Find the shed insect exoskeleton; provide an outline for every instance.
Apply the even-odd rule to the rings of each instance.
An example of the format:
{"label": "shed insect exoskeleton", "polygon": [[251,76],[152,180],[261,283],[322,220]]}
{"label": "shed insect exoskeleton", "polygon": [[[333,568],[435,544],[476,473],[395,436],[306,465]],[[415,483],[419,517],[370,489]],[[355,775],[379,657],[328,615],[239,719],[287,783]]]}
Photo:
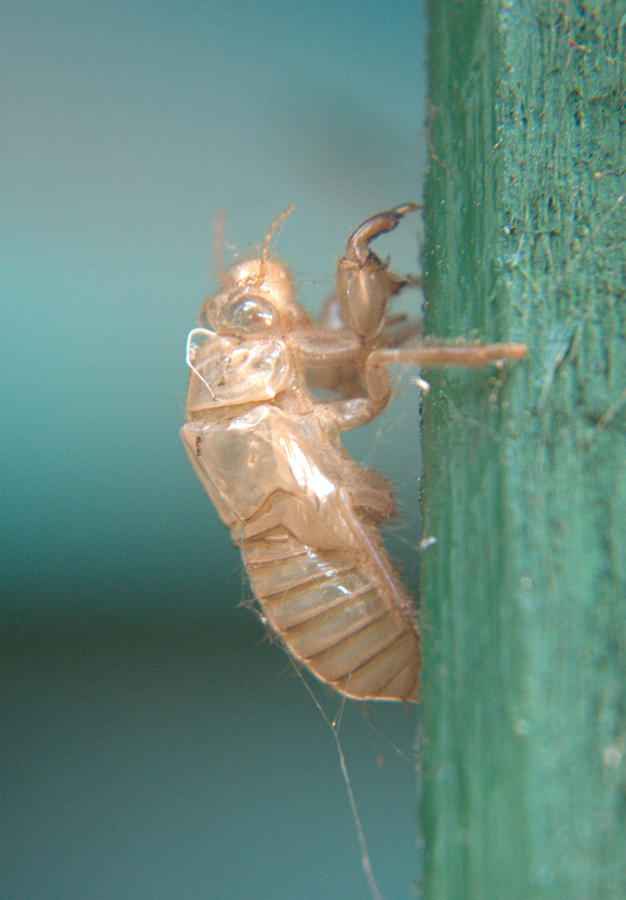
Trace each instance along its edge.
{"label": "shed insect exoskeleton", "polygon": [[[418,206],[408,203],[369,218],[350,236],[344,258],[339,260],[335,295],[316,324],[296,302],[293,282],[286,265],[268,255],[269,237],[286,212],[270,227],[259,257],[237,262],[224,274],[220,289],[206,300],[200,311],[201,328],[193,329],[188,338],[187,361],[191,369],[187,401],[187,420],[181,435],[194,469],[242,554],[252,589],[266,620],[291,654],[321,680],[347,696],[360,699],[418,700],[420,657],[416,613],[383,546],[377,526],[395,510],[390,487],[384,476],[356,464],[341,443],[340,433],[365,423],[385,410],[391,395],[387,372],[389,364],[481,366],[491,361],[523,359],[525,347],[516,344],[433,346],[415,343],[417,328],[386,314],[388,300],[409,282],[397,276],[368,247],[373,238],[396,227],[401,218]],[[338,391],[338,399],[317,399],[314,388]]]}

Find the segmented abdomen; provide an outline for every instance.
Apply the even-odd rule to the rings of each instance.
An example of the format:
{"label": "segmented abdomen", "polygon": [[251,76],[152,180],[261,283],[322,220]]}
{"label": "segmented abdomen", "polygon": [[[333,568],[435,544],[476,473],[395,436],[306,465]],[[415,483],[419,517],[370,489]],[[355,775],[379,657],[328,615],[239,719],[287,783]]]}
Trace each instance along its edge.
{"label": "segmented abdomen", "polygon": [[366,543],[375,545],[375,551],[368,560],[356,550],[321,550],[305,545],[281,527],[241,542],[240,547],[253,591],[272,629],[278,634],[293,656],[304,663],[318,677],[346,695],[360,699],[418,700],[419,643],[412,607],[373,528],[362,525]]}

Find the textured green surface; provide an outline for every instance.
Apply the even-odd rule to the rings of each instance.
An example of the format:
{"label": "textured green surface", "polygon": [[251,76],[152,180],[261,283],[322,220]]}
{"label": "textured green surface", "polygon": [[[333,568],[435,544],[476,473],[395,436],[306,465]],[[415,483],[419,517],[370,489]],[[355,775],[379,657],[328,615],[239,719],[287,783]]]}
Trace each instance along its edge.
{"label": "textured green surface", "polygon": [[424,554],[422,617],[424,635],[423,718],[425,897],[433,899],[626,898],[626,54],[626,2],[459,2],[432,0],[430,49],[432,163],[427,185],[427,330],[431,335],[522,341],[529,345],[529,358],[506,373],[500,386],[495,371],[426,373],[432,387],[424,408],[424,534],[438,539]]}

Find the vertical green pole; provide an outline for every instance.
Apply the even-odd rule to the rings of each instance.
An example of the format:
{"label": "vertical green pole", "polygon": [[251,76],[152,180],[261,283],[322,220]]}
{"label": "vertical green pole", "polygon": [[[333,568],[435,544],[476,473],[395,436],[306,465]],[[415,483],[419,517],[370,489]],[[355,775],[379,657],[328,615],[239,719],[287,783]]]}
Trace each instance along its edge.
{"label": "vertical green pole", "polygon": [[424,895],[427,900],[626,899],[626,2],[622,0],[431,0],[430,77],[432,163],[427,183],[426,328],[430,336],[519,341],[529,345],[528,359],[506,371],[429,371],[431,390],[424,403],[424,536],[437,538],[423,556],[423,798],[421,812],[425,843]]}

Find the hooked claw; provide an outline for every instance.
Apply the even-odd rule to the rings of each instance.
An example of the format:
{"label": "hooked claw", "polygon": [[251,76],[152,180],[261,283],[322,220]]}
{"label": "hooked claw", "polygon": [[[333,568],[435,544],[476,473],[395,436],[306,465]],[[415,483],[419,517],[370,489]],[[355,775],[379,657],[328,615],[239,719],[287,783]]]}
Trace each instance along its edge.
{"label": "hooked claw", "polygon": [[345,256],[339,261],[336,286],[338,298],[344,322],[361,337],[374,338],[383,326],[388,298],[400,290],[410,282],[392,273],[384,262],[369,249],[369,243],[380,234],[393,230],[404,215],[421,207],[414,203],[405,203],[391,210],[379,213],[362,223],[354,232],[348,242]]}
{"label": "hooked claw", "polygon": [[344,259],[351,262],[365,263],[371,254],[369,243],[379,235],[393,230],[407,213],[422,208],[418,203],[405,203],[391,210],[379,213],[373,216],[360,225],[354,232],[348,242]]}

